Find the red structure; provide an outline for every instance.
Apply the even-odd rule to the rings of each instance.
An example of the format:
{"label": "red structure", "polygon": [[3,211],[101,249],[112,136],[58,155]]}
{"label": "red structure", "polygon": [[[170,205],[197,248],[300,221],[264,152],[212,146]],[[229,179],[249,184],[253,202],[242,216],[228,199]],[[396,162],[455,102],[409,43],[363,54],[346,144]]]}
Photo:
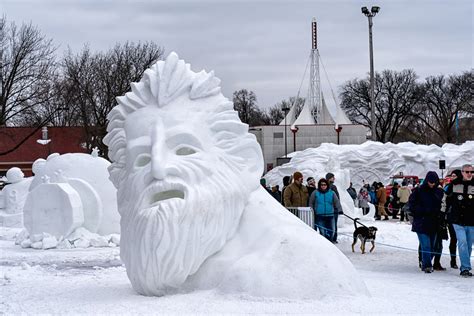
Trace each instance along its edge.
{"label": "red structure", "polygon": [[35,160],[39,158],[46,159],[49,154],[54,153],[58,153],[62,154],[67,153],[80,152],[84,153],[88,152],[85,147],[86,136],[83,127],[48,127],[48,138],[51,142],[43,145],[36,140],[42,140],[42,129],[38,130],[30,137],[18,148],[12,152],[2,156],[5,151],[9,150],[18,144],[36,129],[35,128],[23,127],[0,127],[0,176],[5,175],[6,171],[12,167],[20,167],[27,177],[32,175],[32,165]]}

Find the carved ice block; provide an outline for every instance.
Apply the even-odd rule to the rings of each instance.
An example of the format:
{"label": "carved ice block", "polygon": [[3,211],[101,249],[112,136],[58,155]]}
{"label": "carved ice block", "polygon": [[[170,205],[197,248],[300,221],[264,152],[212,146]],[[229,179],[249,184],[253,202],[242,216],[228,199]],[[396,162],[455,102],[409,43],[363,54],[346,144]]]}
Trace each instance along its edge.
{"label": "carved ice block", "polygon": [[24,225],[31,235],[42,233],[48,233],[59,239],[61,236],[66,237],[77,228],[81,226],[84,222],[83,206],[78,193],[67,183],[43,183],[30,192],[26,201],[24,211]]}

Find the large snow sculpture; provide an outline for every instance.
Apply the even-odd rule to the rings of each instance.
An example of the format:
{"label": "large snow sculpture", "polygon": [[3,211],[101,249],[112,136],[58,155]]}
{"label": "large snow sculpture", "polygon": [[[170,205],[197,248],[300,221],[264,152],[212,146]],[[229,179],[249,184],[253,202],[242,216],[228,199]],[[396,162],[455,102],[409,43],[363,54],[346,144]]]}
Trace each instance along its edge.
{"label": "large snow sculpture", "polygon": [[132,91],[117,99],[119,104],[109,113],[108,133],[104,140],[109,147],[109,155],[113,162],[109,169],[110,177],[117,189],[119,212],[121,216],[121,256],[134,290],[145,295],[162,295],[179,291],[216,288],[225,292],[246,292],[253,295],[314,298],[330,295],[366,293],[366,289],[349,261],[339,250],[286,210],[261,188],[259,180],[263,170],[262,152],[254,136],[248,132],[248,126],[240,122],[231,102],[220,93],[219,80],[213,73],[195,72],[172,52],[165,61],[159,61],[146,71],[141,81],[131,85]]}

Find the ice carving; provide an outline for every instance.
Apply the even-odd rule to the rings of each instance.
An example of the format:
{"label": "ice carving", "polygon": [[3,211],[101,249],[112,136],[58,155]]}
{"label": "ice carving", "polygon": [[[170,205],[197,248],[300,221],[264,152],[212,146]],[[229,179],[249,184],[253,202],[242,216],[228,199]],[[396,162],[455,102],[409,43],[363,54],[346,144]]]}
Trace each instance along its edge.
{"label": "ice carving", "polygon": [[219,80],[211,73],[202,72],[196,73],[172,52],[166,60],[157,62],[145,72],[140,82],[131,84],[132,91],[117,99],[118,104],[109,114],[109,123],[104,141],[108,146],[112,164],[109,168],[110,177],[117,189],[118,206],[121,217],[121,256],[134,290],[145,295],[163,295],[180,291],[216,288],[224,292],[243,292],[260,296],[305,297],[312,298],[341,293],[351,294],[366,293],[366,288],[349,261],[339,250],[286,210],[261,188],[259,180],[263,170],[263,160],[261,150],[254,136],[248,132],[248,126],[240,121],[231,102],[220,93]]}

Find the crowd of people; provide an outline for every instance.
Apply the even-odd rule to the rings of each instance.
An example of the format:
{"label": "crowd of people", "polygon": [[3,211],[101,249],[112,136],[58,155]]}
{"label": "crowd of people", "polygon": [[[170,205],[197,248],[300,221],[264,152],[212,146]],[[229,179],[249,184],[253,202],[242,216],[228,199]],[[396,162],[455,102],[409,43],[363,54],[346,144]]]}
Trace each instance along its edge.
{"label": "crowd of people", "polygon": [[[403,180],[401,184],[395,183],[392,187],[389,196],[383,184],[379,182],[364,184],[358,193],[351,183],[347,191],[354,201],[355,206],[361,207],[365,216],[369,211],[369,203],[376,205],[375,220],[389,220],[389,216],[402,222],[409,220],[412,224],[412,231],[417,233],[419,244],[419,268],[426,273],[430,273],[434,270],[440,271],[447,270],[441,265],[442,241],[449,239],[450,261],[451,268],[460,270],[460,275],[464,277],[471,277],[471,263],[472,245],[474,241],[474,182],[472,165],[466,164],[459,170],[454,170],[447,177],[450,181],[443,187],[436,172],[432,171],[427,173],[422,184],[413,184]],[[283,187],[280,192],[278,184],[267,190],[264,178],[261,183],[270,194],[287,208],[310,207],[314,213],[314,229],[333,243],[337,243],[337,226],[338,216],[343,213],[338,189],[335,185],[335,174],[327,173],[325,177],[318,180],[317,185],[314,177],[308,177],[305,186],[303,174],[297,170],[291,177],[286,175],[283,179]],[[460,263],[459,268],[456,259],[456,246],[459,253]]]}
{"label": "crowd of people", "polygon": [[306,185],[304,185],[304,178],[301,172],[297,171],[291,176],[285,176],[283,179],[283,187],[280,192],[278,185],[272,187],[271,190],[266,188],[266,184],[263,178],[260,183],[268,190],[271,195],[287,208],[311,207],[314,213],[314,229],[319,231],[325,238],[334,243],[338,243],[337,237],[337,227],[338,215],[343,213],[338,190],[334,184],[336,176],[332,173],[327,173],[325,178],[321,178],[317,183],[313,177],[308,177],[306,181]]}

